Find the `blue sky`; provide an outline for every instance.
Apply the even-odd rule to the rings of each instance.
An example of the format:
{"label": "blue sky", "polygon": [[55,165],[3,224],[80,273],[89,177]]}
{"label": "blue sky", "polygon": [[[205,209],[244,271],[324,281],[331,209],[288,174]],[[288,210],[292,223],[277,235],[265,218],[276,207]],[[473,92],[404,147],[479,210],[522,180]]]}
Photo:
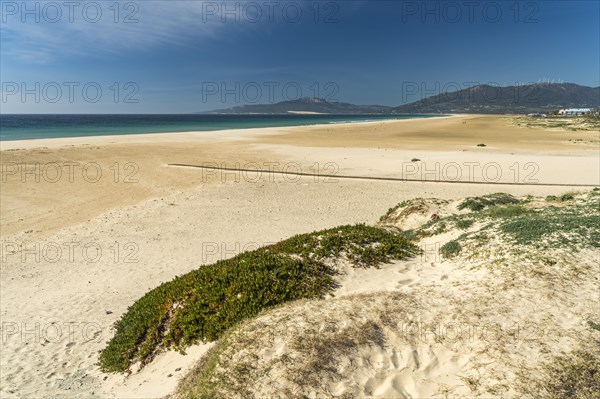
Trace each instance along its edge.
{"label": "blue sky", "polygon": [[177,113],[203,111],[248,103],[265,103],[304,96],[314,96],[361,104],[397,105],[445,90],[481,83],[506,85],[544,80],[571,82],[595,87],[600,85],[600,2],[596,1],[320,1],[123,1],[114,5],[115,1],[74,1],[70,7],[65,2],[11,1],[1,0],[0,67],[3,113]]}

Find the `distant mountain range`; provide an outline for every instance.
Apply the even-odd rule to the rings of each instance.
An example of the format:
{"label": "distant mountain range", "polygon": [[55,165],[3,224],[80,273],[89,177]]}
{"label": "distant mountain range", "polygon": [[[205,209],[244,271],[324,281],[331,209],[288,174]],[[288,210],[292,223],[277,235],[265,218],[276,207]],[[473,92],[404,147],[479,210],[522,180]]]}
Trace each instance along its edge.
{"label": "distant mountain range", "polygon": [[307,97],[295,100],[285,101],[272,104],[259,104],[238,106],[231,108],[212,111],[207,113],[234,114],[275,114],[298,113],[313,113],[336,114],[372,114],[389,113],[393,107],[374,105],[356,105],[348,103],[338,102],[330,102],[324,99]]}
{"label": "distant mountain range", "polygon": [[395,107],[376,105],[357,105],[340,102],[332,102],[318,98],[303,98],[296,100],[279,102],[272,104],[261,104],[237,106],[232,108],[203,112],[205,114],[277,114],[300,113],[345,114],[387,114],[420,113],[516,113],[541,112],[568,107],[583,107],[596,108],[600,107],[600,87],[593,88],[570,83],[542,83],[526,85],[501,87],[488,85],[479,85],[458,91],[439,94],[411,103]]}
{"label": "distant mountain range", "polygon": [[594,88],[568,83],[561,84],[536,84],[502,87],[486,85],[480,85],[449,93],[444,93],[426,98],[418,101],[393,108],[392,112],[399,113],[517,113],[540,112],[569,107],[583,107],[596,108],[600,106],[600,87]]}

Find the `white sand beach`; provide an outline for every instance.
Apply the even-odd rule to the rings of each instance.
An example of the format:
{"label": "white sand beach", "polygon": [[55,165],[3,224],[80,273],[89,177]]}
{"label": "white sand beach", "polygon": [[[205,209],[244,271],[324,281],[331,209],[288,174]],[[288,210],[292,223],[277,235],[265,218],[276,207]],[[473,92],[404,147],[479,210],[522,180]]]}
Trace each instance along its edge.
{"label": "white sand beach", "polygon": [[[566,131],[515,126],[510,116],[460,115],[451,117],[304,127],[14,141],[1,143],[2,183],[0,212],[2,251],[0,315],[2,319],[1,396],[8,398],[52,397],[159,398],[172,393],[180,381],[212,344],[192,346],[185,355],[172,351],[161,354],[142,370],[128,375],[102,374],[97,367],[98,353],[113,335],[112,324],[146,291],[198,267],[299,234],[346,224],[375,224],[387,210],[402,201],[420,197],[453,200],[498,192],[522,196],[543,196],[590,190],[600,185],[599,133],[594,131]],[[420,314],[425,320],[445,320],[490,310],[487,321],[512,322],[516,313],[498,311],[512,306],[511,298],[518,299],[521,319],[543,323],[536,309],[543,309],[575,337],[582,328],[574,315],[592,313],[594,304],[565,294],[562,304],[521,285],[504,291],[492,287],[502,279],[490,272],[473,272],[442,261],[419,257],[407,263],[387,265],[377,270],[357,270],[345,276],[337,298],[339,308],[324,309],[319,317],[330,317],[334,310],[352,315],[354,294],[374,294],[380,291],[412,293],[425,309]],[[476,373],[476,362],[497,358],[477,358],[476,353],[488,347],[475,343],[462,347],[460,342],[451,348],[436,346],[428,352],[425,346],[411,347],[397,353],[396,370],[410,368],[417,357],[423,363],[388,380],[354,375],[356,384],[369,384],[374,397],[393,397],[403,389],[408,397],[432,397],[440,394],[440,382],[451,388],[447,394],[466,395],[470,393],[461,373]],[[544,348],[518,347],[498,368],[498,384],[513,374],[504,371]],[[220,171],[172,166],[168,164],[269,170],[274,173]],[[575,338],[549,337],[558,349],[572,349]],[[334,175],[399,178],[411,181],[385,181],[338,178]],[[296,303],[300,315],[320,314],[313,303]],[[579,298],[591,299],[598,282],[592,281],[578,292]],[[418,288],[435,282],[436,287],[429,297]],[[584,255],[592,267],[598,267],[595,253]],[[463,304],[446,299],[463,292]],[[353,317],[359,318],[370,309],[362,305]],[[492,298],[481,293],[487,290],[499,296],[492,307]],[[373,303],[385,303],[385,296],[372,296]],[[288,175],[284,172],[308,172],[311,176]],[[390,354],[372,352],[373,359]]]}

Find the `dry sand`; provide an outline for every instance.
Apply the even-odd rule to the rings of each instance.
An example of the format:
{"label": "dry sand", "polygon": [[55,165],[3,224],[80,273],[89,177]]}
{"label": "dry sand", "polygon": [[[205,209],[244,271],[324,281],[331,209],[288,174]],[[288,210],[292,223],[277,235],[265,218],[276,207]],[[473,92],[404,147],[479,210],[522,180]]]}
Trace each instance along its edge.
{"label": "dry sand", "polygon": [[[202,265],[299,233],[350,223],[374,223],[388,208],[405,199],[417,197],[458,198],[501,191],[521,195],[550,195],[575,189],[565,186],[468,184],[421,182],[393,182],[288,176],[283,174],[225,173],[166,166],[171,163],[201,164],[294,171],[397,177],[418,180],[456,180],[485,182],[579,184],[600,185],[600,159],[598,155],[598,132],[571,132],[521,128],[512,125],[509,117],[485,116],[458,116],[444,118],[326,126],[40,140],[1,143],[2,170],[1,211],[2,266],[0,271],[2,332],[1,397],[160,397],[172,391],[179,377],[200,357],[207,347],[192,347],[186,356],[170,352],[159,357],[149,367],[128,377],[102,374],[96,369],[97,353],[112,335],[110,326],[138,298],[151,288]],[[587,144],[573,144],[569,139],[585,138]],[[22,174],[24,165],[34,173]]]}

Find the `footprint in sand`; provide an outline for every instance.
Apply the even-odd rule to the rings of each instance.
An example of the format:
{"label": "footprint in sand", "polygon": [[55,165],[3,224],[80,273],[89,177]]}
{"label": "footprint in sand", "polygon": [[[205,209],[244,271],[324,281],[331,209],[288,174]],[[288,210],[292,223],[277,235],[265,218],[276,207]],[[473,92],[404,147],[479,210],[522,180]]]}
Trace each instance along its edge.
{"label": "footprint in sand", "polygon": [[414,385],[414,383],[407,381],[405,377],[399,375],[393,378],[391,385],[397,393],[398,392],[401,396],[398,397],[402,398],[410,398],[414,397],[407,391],[407,388]]}
{"label": "footprint in sand", "polygon": [[65,345],[65,354],[70,355],[72,351],[72,349],[71,349],[75,344],[74,342],[70,342]]}
{"label": "footprint in sand", "polygon": [[394,350],[391,356],[390,355],[390,360],[394,368],[397,369],[399,368],[399,364],[398,353]]}
{"label": "footprint in sand", "polygon": [[412,284],[414,280],[412,279],[404,279],[406,280],[402,280],[398,281],[397,286],[399,288],[408,285]]}
{"label": "footprint in sand", "polygon": [[412,354],[413,362],[414,360],[415,369],[419,369],[420,367],[419,357],[418,352],[417,350],[413,350]]}

